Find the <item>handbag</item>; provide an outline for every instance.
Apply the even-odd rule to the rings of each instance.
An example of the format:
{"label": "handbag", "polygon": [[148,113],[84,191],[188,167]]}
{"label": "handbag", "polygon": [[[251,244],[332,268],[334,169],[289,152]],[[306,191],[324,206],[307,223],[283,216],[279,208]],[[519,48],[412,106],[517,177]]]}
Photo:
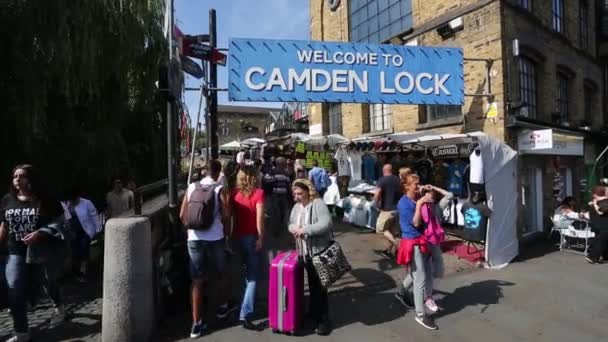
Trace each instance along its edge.
{"label": "handbag", "polygon": [[320,280],[321,285],[325,288],[330,286],[352,269],[352,268],[345,255],[340,244],[334,238],[333,230],[330,228],[332,240],[324,250],[315,254],[312,253],[312,243],[307,243],[312,264]]}

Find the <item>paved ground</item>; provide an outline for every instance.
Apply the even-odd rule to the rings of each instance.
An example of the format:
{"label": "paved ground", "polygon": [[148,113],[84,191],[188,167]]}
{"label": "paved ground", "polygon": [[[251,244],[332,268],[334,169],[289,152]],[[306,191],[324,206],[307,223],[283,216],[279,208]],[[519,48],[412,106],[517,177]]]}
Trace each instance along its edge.
{"label": "paved ground", "polygon": [[[62,281],[65,300],[68,313],[68,320],[60,324],[53,321],[53,308],[48,299],[43,299],[36,309],[29,313],[29,321],[35,341],[100,341],[102,305],[101,294],[101,275],[98,268],[95,274],[91,274],[89,283],[81,284],[69,278]],[[0,341],[7,339],[12,332],[12,319],[7,310],[0,310]]]}
{"label": "paved ground", "polygon": [[[239,327],[215,324],[211,333],[199,340],[204,341],[235,341],[245,339],[249,342],[264,341],[404,341],[515,341],[605,341],[608,334],[608,265],[589,265],[578,255],[560,253],[541,245],[534,246],[521,260],[500,271],[478,270],[466,262],[447,255],[446,260],[449,275],[438,284],[442,306],[446,309],[436,317],[440,331],[433,332],[423,329],[413,321],[413,314],[402,309],[392,298],[403,270],[378,254],[384,245],[381,237],[341,224],[336,235],[343,245],[354,269],[352,273],[344,277],[332,290],[330,301],[335,329],[330,337],[318,338],[309,328],[303,331],[304,337],[287,337],[274,334],[268,330],[258,333],[245,331]],[[85,286],[68,281],[66,285],[67,301],[72,312],[70,320],[60,325],[50,324],[51,310],[48,304],[39,306],[31,315],[37,341],[99,341],[101,321],[100,274],[94,280]],[[160,323],[156,341],[186,341],[190,323],[186,297],[180,310]],[[266,322],[265,285],[262,281],[258,300],[259,322]],[[0,341],[10,332],[11,321],[5,310],[0,315]],[[269,241],[271,251],[277,248],[277,241]],[[241,290],[235,286],[235,296]]]}
{"label": "paved ground", "polygon": [[[448,257],[451,273],[438,284],[443,312],[437,315],[438,331],[427,331],[414,322],[413,312],[407,312],[394,301],[393,296],[401,270],[386,260],[369,251],[379,245],[377,236],[348,232],[338,238],[347,246],[350,239],[361,240],[357,247],[347,247],[347,251],[355,269],[352,274],[344,278],[329,297],[335,329],[330,337],[318,337],[309,329],[303,332],[304,337],[289,337],[273,334],[269,329],[255,334],[238,327],[218,326],[200,341],[236,341],[245,339],[249,342],[264,341],[449,341],[605,341],[608,334],[608,265],[588,265],[580,255],[559,253],[546,245],[537,245],[509,267],[501,271],[481,270],[474,272],[461,261]],[[161,327],[160,341],[186,341],[190,321],[186,315],[174,317]],[[265,323],[266,319],[262,317],[259,322]],[[258,308],[265,313],[266,308]],[[180,325],[182,330],[176,331]]]}

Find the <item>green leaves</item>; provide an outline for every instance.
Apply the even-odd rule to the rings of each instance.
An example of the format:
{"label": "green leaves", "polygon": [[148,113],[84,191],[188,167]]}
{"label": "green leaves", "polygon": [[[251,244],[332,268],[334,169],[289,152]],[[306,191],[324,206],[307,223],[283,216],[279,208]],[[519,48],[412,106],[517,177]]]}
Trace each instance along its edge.
{"label": "green leaves", "polygon": [[120,175],[134,178],[138,185],[162,178],[166,170],[164,158],[163,130],[156,113],[165,111],[157,99],[156,81],[158,65],[165,59],[166,43],[162,33],[162,6],[159,0],[131,0],[122,2],[122,9],[118,0],[86,0],[20,1],[14,0],[0,10],[0,56],[0,101],[3,105],[0,116],[0,167],[2,179],[8,180],[8,172],[17,162],[30,161],[44,169],[58,192],[75,183],[81,183],[99,199],[109,186],[111,178]]}

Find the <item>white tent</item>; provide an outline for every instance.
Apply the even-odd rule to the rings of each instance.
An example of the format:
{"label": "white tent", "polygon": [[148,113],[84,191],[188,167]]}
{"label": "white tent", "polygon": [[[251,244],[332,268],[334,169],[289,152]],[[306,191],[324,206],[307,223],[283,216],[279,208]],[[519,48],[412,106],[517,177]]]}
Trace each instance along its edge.
{"label": "white tent", "polygon": [[404,144],[414,144],[419,147],[428,147],[477,141],[481,148],[483,163],[485,186],[488,199],[488,205],[493,211],[488,224],[486,239],[485,259],[490,268],[498,269],[506,266],[518,255],[517,220],[517,153],[507,145],[481,132],[476,132],[465,134],[444,134],[432,132],[424,133],[399,133],[390,135],[389,138]]}
{"label": "white tent", "polygon": [[218,149],[223,150],[236,151],[240,149],[241,145],[237,140],[221,145]]}
{"label": "white tent", "polygon": [[324,145],[326,142],[330,147],[331,148],[335,148],[336,145],[344,143],[349,142],[349,140],[343,136],[338,134],[333,134],[326,136],[314,137],[310,137],[302,139],[302,141],[312,145]]}
{"label": "white tent", "polygon": [[258,138],[249,138],[251,139],[247,139],[241,142],[242,143],[240,144],[253,146],[263,144],[265,143],[265,140]]}

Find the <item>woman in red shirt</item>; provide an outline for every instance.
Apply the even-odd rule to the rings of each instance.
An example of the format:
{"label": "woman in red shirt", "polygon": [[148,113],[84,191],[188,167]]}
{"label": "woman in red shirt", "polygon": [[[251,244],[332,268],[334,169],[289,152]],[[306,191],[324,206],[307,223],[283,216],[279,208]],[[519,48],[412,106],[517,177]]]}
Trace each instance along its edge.
{"label": "woman in red shirt", "polygon": [[260,330],[260,327],[251,322],[250,317],[254,310],[256,287],[257,278],[260,272],[261,255],[262,243],[264,235],[264,193],[262,189],[257,188],[257,173],[254,168],[248,167],[244,167],[237,173],[237,184],[236,188],[232,193],[233,214],[234,216],[233,240],[240,249],[246,272],[246,287],[244,295],[239,318],[242,325],[245,329],[252,330]]}

